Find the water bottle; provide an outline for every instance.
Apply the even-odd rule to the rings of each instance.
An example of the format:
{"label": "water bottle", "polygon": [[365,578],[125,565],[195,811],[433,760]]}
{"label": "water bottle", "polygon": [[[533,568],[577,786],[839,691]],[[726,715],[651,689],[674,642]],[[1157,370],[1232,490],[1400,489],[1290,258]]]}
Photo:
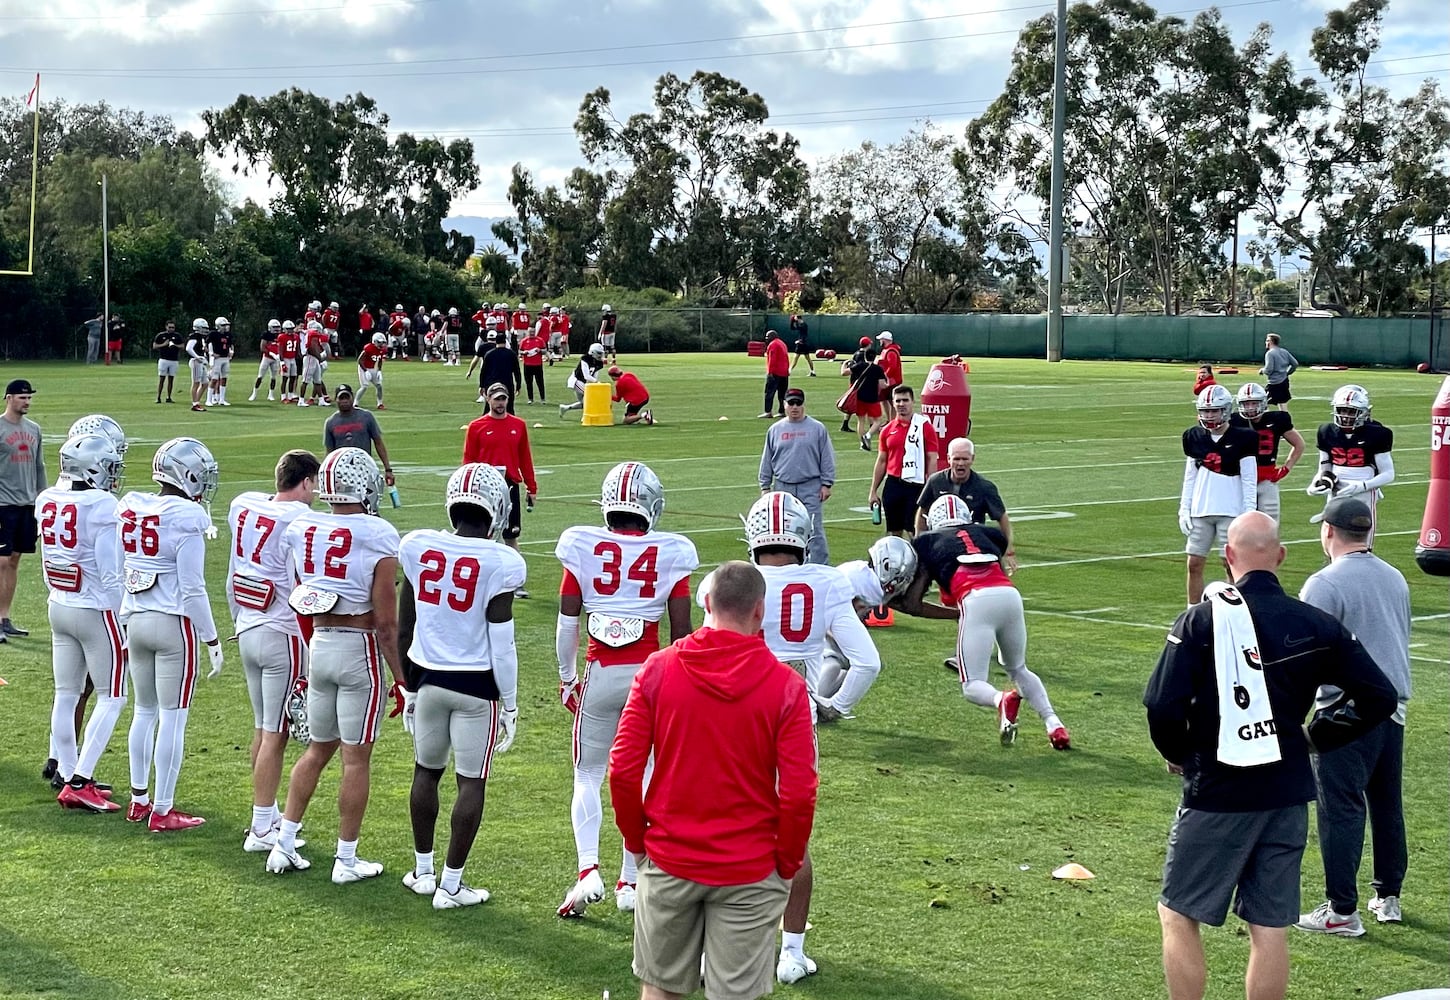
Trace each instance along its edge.
{"label": "water bottle", "polygon": [[392,508],[401,508],[401,503],[399,491],[396,485],[388,486],[388,493]]}
{"label": "water bottle", "polygon": [[872,502],[871,509],[871,518],[873,525],[880,525],[883,523],[882,508],[880,501]]}

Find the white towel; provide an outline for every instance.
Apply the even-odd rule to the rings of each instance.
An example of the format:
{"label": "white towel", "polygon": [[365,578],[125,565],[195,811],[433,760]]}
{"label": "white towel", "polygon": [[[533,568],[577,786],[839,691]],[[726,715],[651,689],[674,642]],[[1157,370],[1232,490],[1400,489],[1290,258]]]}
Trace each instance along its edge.
{"label": "white towel", "polygon": [[922,414],[913,414],[905,438],[901,478],[905,482],[918,485],[924,485],[925,477],[925,456],[923,428],[928,421]]}
{"label": "white towel", "polygon": [[1216,580],[1205,588],[1204,599],[1212,602],[1215,660],[1220,720],[1217,758],[1220,763],[1238,767],[1251,767],[1280,761],[1282,757],[1265,680],[1253,621],[1239,592],[1228,584]]}

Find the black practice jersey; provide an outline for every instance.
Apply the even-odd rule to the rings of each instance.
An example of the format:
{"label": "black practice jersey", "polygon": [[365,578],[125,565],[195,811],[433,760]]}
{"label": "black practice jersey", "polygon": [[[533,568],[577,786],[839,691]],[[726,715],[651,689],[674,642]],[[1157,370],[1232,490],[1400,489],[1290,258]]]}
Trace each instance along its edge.
{"label": "black practice jersey", "polygon": [[1259,444],[1257,435],[1253,430],[1240,426],[1235,426],[1231,420],[1227,431],[1216,440],[1202,425],[1196,425],[1186,430],[1183,435],[1183,450],[1185,455],[1196,462],[1197,467],[1228,476],[1237,476],[1240,472],[1240,462],[1245,457],[1257,458]]}
{"label": "black practice jersey", "polygon": [[1231,419],[1231,426],[1248,429],[1256,435],[1258,444],[1257,461],[1258,466],[1272,467],[1276,465],[1279,445],[1284,436],[1293,428],[1292,419],[1288,411],[1265,411],[1257,422],[1251,422],[1237,413]]}
{"label": "black practice jersey", "polygon": [[[926,532],[913,538],[911,543],[917,552],[920,563],[944,591],[949,588],[956,573],[963,565],[958,558],[964,556],[988,556],[999,560],[1007,547],[1005,537],[998,527],[973,524],[968,524]],[[997,565],[993,562],[982,560],[984,565]]]}
{"label": "black practice jersey", "polygon": [[1347,432],[1332,422],[1319,426],[1316,443],[1319,450],[1328,454],[1333,466],[1347,468],[1372,468],[1379,472],[1376,457],[1391,452],[1393,444],[1393,432],[1377,421],[1370,420],[1358,428]]}

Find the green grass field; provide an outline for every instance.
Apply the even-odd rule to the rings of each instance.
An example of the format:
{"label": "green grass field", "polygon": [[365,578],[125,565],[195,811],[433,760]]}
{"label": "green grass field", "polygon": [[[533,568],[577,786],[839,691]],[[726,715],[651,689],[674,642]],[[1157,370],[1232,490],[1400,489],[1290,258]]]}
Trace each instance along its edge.
{"label": "green grass field", "polygon": [[[1182,540],[1174,516],[1181,471],[1180,433],[1193,419],[1189,367],[1125,363],[1046,363],[984,359],[972,362],[977,469],[998,484],[1017,524],[1018,582],[1029,610],[1029,658],[1073,734],[1074,751],[1055,754],[1029,711],[1014,749],[999,747],[992,714],[968,705],[940,663],[955,635],[949,624],[908,620],[874,633],[886,666],[854,720],[821,732],[822,781],[815,836],[816,892],[808,945],[821,974],[779,995],[842,998],[1142,998],[1163,996],[1155,899],[1177,787],[1149,744],[1139,696],[1183,597]],[[606,902],[575,923],[553,915],[576,870],[569,818],[569,717],[556,698],[554,538],[564,526],[593,521],[603,473],[624,458],[649,461],[667,486],[666,528],[691,535],[706,566],[744,554],[738,516],[755,499],[762,361],[721,355],[625,358],[651,389],[660,426],[589,429],[547,407],[518,407],[530,422],[543,493],[523,529],[533,600],[519,602],[520,730],[514,750],[497,760],[468,881],[491,889],[494,899],[475,910],[436,913],[398,883],[412,862],[407,810],[412,748],[397,719],[385,723],[360,853],[388,865],[376,883],[335,888],[325,863],[280,879],[239,848],[249,813],[249,710],[235,644],[222,678],[198,684],[177,804],[210,820],[201,830],[162,838],[110,817],[61,811],[37,773],[46,753],[51,688],[43,590],[36,557],[25,558],[13,618],[34,633],[0,648],[0,715],[7,728],[0,773],[0,997],[93,998],[588,998],[633,996],[630,917]],[[1450,930],[1447,790],[1450,786],[1450,624],[1446,582],[1421,575],[1411,557],[1426,498],[1428,409],[1439,380],[1395,372],[1300,372],[1293,412],[1311,445],[1334,388],[1353,377],[1371,389],[1377,418],[1395,429],[1398,478],[1381,507],[1378,552],[1406,573],[1413,592],[1415,693],[1407,737],[1406,796],[1411,855],[1402,926],[1375,925],[1358,941],[1292,933],[1292,997],[1367,997],[1447,983]],[[251,364],[239,361],[231,409],[193,415],[184,404],[153,405],[154,367],[8,366],[39,388],[31,414],[45,428],[52,479],[61,437],[73,418],[100,409],[120,419],[132,438],[127,485],[144,488],[154,446],[177,434],[201,437],[221,462],[220,518],[234,492],[265,487],[281,450],[319,446],[324,410],[246,403]],[[384,425],[405,507],[382,512],[401,529],[443,525],[442,489],[461,452],[461,426],[479,412],[460,368],[390,364]],[[851,436],[837,433],[838,490],[827,508],[833,560],[859,558],[878,531],[863,511],[872,460]],[[1305,466],[1284,483],[1285,585],[1292,590],[1322,564]],[[1233,917],[1224,929],[1206,931],[1212,997],[1239,996],[1248,938]],[[336,834],[335,771],[325,778],[307,818],[308,856],[325,860]],[[834,427],[831,403],[844,386],[829,365],[806,385],[809,412]],[[127,711],[96,776],[125,787]],[[1317,847],[1311,841],[1302,878],[1306,910],[1323,899]],[[223,618],[224,544],[209,551],[213,605]],[[1052,881],[1050,871],[1072,859],[1098,875],[1079,884]],[[614,878],[619,843],[606,814],[603,875]],[[564,366],[548,370],[549,393],[564,397]],[[908,364],[908,380],[920,387],[927,362]],[[350,363],[328,373],[351,381]]]}

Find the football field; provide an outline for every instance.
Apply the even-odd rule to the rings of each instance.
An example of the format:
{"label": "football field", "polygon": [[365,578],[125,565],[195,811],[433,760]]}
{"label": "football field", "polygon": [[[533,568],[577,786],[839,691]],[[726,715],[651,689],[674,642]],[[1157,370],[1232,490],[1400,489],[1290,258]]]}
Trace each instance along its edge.
{"label": "football field", "polygon": [[[632,917],[605,901],[574,922],[553,913],[577,873],[570,820],[570,716],[558,702],[554,631],[560,570],[552,546],[564,526],[597,522],[600,479],[625,458],[649,462],[667,488],[663,527],[692,537],[707,568],[745,553],[739,517],[758,495],[763,361],[736,356],[655,355],[621,359],[650,388],[657,426],[581,428],[577,411],[560,420],[567,365],[546,369],[550,405],[517,408],[530,425],[541,493],[522,530],[532,599],[516,602],[520,667],[519,734],[512,751],[495,759],[484,820],[465,878],[494,896],[474,909],[438,912],[399,884],[413,863],[408,807],[412,746],[398,719],[384,721],[359,855],[386,864],[381,879],[338,888],[327,879],[336,830],[337,764],[324,777],[302,830],[313,869],[274,877],[240,847],[251,804],[248,753],[252,719],[235,642],[221,678],[197,683],[176,804],[209,820],[197,831],[154,836],[120,818],[60,810],[38,772],[46,754],[52,684],[39,557],[24,557],[12,618],[33,632],[0,648],[0,721],[0,998],[343,1000],[354,998],[632,998],[639,989],[630,971]],[[997,484],[1013,518],[1029,632],[1028,658],[1072,734],[1073,751],[1055,753],[1026,705],[1016,746],[1000,747],[993,713],[968,705],[941,661],[954,644],[954,625],[906,618],[873,633],[885,666],[854,718],[820,731],[822,781],[812,849],[817,874],[807,949],[821,971],[777,996],[898,999],[1163,997],[1155,900],[1178,787],[1149,743],[1140,697],[1169,627],[1184,604],[1182,540],[1175,514],[1183,466],[1180,435],[1194,420],[1191,366],[971,359],[976,470]],[[1441,380],[1397,371],[1298,372],[1292,414],[1311,452],[1283,485],[1284,584],[1291,593],[1323,563],[1309,495],[1315,427],[1328,419],[1330,393],[1349,380],[1369,388],[1376,419],[1394,429],[1397,479],[1380,505],[1376,552],[1403,571],[1412,590],[1414,691],[1406,740],[1405,801],[1410,856],[1400,926],[1368,921],[1369,857],[1359,878],[1368,933],[1357,941],[1291,932],[1291,997],[1368,997],[1450,983],[1450,600],[1445,579],[1422,575],[1412,557],[1427,494],[1429,408]],[[230,408],[192,414],[178,384],[175,405],[154,405],[155,366],[7,365],[38,388],[30,414],[44,428],[51,481],[64,432],[76,417],[101,410],[120,420],[131,440],[125,486],[150,490],[149,459],[160,442],[183,433],[203,439],[221,464],[214,514],[222,535],[207,551],[212,604],[225,629],[226,505],[237,491],[268,488],[277,455],[291,447],[320,448],[324,410],[248,402],[250,362],[236,362]],[[413,363],[386,366],[387,411],[379,413],[404,505],[381,513],[401,530],[445,526],[443,488],[461,453],[464,425],[481,411],[462,369]],[[836,442],[839,478],[825,513],[833,562],[859,558],[877,535],[865,503],[872,463],[831,407],[845,383],[826,362],[818,379],[793,378]],[[1205,929],[1212,997],[1241,996],[1248,935],[1232,915],[1223,929]],[[125,801],[127,709],[96,774]],[[1324,898],[1313,819],[1302,884],[1305,911]],[[606,806],[601,875],[612,885],[620,847]],[[1091,882],[1054,882],[1050,872],[1072,860],[1097,874]],[[437,850],[445,846],[452,783],[446,778]],[[920,390],[930,361],[908,363],[906,380]],[[333,362],[328,384],[355,379],[351,362]],[[1257,364],[1220,380],[1234,390]]]}

